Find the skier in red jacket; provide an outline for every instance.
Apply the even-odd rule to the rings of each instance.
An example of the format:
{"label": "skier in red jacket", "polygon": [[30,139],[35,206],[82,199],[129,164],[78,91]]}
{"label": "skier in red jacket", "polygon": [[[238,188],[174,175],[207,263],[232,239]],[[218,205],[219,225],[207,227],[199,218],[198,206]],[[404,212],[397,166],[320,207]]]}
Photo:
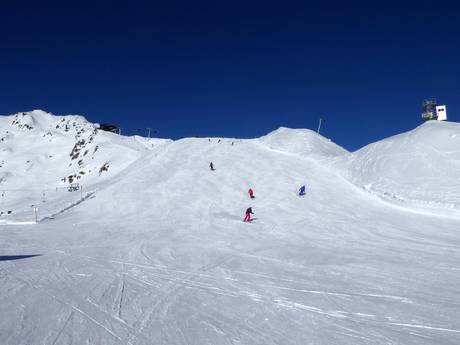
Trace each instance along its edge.
{"label": "skier in red jacket", "polygon": [[248,193],[251,199],[254,199],[255,198],[253,194],[255,193],[253,192],[252,188],[249,188]]}

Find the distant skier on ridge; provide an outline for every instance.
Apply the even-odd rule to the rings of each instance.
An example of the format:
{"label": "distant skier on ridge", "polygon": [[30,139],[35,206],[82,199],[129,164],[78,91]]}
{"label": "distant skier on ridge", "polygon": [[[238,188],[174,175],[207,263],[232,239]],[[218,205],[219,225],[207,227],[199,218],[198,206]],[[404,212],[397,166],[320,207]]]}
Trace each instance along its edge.
{"label": "distant skier on ridge", "polygon": [[210,170],[212,171],[216,171],[215,170],[214,166],[212,162],[210,162],[210,166],[209,164],[210,168]]}
{"label": "distant skier on ridge", "polygon": [[245,214],[244,222],[251,222],[251,214],[255,214],[252,211],[252,207],[249,207],[246,211],[246,216]]}
{"label": "distant skier on ridge", "polygon": [[254,193],[251,187],[250,189],[249,187],[248,194],[252,200],[253,199],[255,198]]}

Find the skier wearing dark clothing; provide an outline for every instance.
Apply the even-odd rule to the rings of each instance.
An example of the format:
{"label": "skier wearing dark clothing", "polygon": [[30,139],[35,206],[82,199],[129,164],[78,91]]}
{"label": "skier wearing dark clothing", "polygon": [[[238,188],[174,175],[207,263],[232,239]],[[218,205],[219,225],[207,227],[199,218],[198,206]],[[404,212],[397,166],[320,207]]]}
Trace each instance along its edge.
{"label": "skier wearing dark clothing", "polygon": [[210,164],[210,170],[213,171],[215,170],[214,167],[213,163],[211,161]]}
{"label": "skier wearing dark clothing", "polygon": [[245,214],[244,222],[250,222],[251,220],[251,214],[255,214],[252,211],[252,207],[249,207],[246,211],[246,216]]}

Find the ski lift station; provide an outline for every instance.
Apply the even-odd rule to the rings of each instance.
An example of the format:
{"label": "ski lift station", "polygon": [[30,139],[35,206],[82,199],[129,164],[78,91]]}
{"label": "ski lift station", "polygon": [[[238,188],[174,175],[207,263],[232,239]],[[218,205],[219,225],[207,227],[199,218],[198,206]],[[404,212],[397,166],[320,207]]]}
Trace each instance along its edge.
{"label": "ski lift station", "polygon": [[427,99],[422,102],[422,112],[421,116],[424,121],[432,120],[445,121],[447,120],[447,115],[446,106],[444,105],[437,105],[437,103],[435,99]]}

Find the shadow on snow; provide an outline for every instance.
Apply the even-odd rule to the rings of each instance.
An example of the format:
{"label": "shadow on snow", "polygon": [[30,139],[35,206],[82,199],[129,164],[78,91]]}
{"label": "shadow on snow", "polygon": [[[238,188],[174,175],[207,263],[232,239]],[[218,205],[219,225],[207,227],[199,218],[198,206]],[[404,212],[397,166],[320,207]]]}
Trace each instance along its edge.
{"label": "shadow on snow", "polygon": [[42,256],[39,254],[37,255],[16,255],[4,256],[0,256],[0,261],[10,261],[24,259],[38,256]]}

